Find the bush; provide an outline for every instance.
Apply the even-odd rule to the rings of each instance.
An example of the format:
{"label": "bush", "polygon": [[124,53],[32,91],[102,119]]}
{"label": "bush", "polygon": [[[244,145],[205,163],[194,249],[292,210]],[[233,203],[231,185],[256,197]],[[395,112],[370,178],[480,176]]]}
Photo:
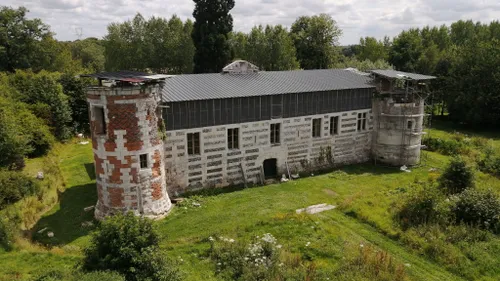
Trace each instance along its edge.
{"label": "bush", "polygon": [[494,149],[490,148],[489,148],[484,151],[483,155],[479,161],[478,160],[478,164],[479,170],[483,171],[483,172],[491,174],[495,176],[500,176],[500,155],[495,155]]}
{"label": "bush", "polygon": [[466,163],[462,158],[458,157],[454,157],[449,164],[439,179],[440,187],[446,190],[447,194],[454,194],[462,192],[466,189],[474,186],[474,172],[473,168]]}
{"label": "bush", "polygon": [[6,219],[2,218],[0,218],[0,247],[8,251],[12,249],[14,234],[14,228]]}
{"label": "bush", "polygon": [[495,232],[500,232],[500,198],[492,190],[484,191],[473,189],[467,189],[454,199],[455,203],[452,209],[455,217],[456,223],[461,223],[470,224],[482,228],[491,230]]}
{"label": "bush", "polygon": [[116,271],[124,275],[127,281],[146,280],[150,281],[179,280],[180,277],[177,271],[159,252],[158,237],[157,233],[153,230],[153,226],[151,221],[145,218],[140,218],[133,215],[134,214],[130,212],[125,215],[120,214],[106,219],[99,226],[97,230],[92,236],[91,243],[89,247],[84,250],[85,255],[82,268],[87,271],[102,271],[109,270]]}
{"label": "bush", "polygon": [[219,279],[226,280],[258,281],[259,280],[314,280],[316,273],[314,264],[312,263],[305,265],[299,257],[290,255],[283,251],[277,241],[271,234],[267,233],[261,237],[257,236],[249,243],[237,242],[232,239],[222,237],[214,238],[209,238],[211,244],[209,255],[215,265],[217,275]]}
{"label": "bush", "polygon": [[467,142],[457,140],[457,139],[446,140],[444,139],[429,137],[423,138],[423,143],[427,148],[428,150],[438,152],[444,155],[465,155],[469,154],[471,149],[467,144]]}
{"label": "bush", "polygon": [[25,175],[20,172],[10,171],[0,171],[0,210],[6,206],[10,204],[14,203],[18,201],[26,196],[35,194],[39,192],[40,188],[39,184],[33,179]]}
{"label": "bush", "polygon": [[65,272],[58,270],[51,270],[37,277],[34,281],[125,281],[124,277],[115,272],[98,272],[100,271],[88,273],[74,272]]}
{"label": "bush", "polygon": [[397,215],[402,226],[404,228],[412,227],[424,224],[442,222],[448,221],[449,217],[449,207],[447,202],[444,197],[437,188],[429,183],[413,185],[410,192],[405,195],[402,201],[402,204],[399,208]]}

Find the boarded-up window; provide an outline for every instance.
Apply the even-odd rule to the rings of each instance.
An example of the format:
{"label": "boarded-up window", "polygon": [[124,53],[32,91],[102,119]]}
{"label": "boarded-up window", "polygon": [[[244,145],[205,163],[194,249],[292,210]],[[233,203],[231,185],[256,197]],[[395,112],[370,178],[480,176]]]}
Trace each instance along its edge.
{"label": "boarded-up window", "polygon": [[312,120],[312,137],[321,137],[321,124],[322,120],[321,118],[317,118]]}
{"label": "boarded-up window", "polygon": [[238,149],[239,147],[239,130],[238,128],[234,128],[232,129],[228,129],[228,149]]}
{"label": "boarded-up window", "polygon": [[189,133],[187,134],[188,148],[188,155],[196,155],[200,154],[200,133]]}
{"label": "boarded-up window", "polygon": [[279,144],[280,142],[280,123],[270,124],[270,140],[271,144]]}

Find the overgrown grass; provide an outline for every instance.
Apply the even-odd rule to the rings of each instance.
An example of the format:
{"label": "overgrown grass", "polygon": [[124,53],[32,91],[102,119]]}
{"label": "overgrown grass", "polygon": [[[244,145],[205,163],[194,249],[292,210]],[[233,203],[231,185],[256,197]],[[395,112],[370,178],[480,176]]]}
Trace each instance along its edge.
{"label": "overgrown grass", "polygon": [[[216,192],[190,196],[185,202],[175,207],[167,218],[155,223],[162,236],[161,245],[170,257],[178,260],[187,280],[218,280],[215,266],[207,254],[210,248],[208,237],[225,236],[240,241],[268,233],[274,235],[291,255],[296,255],[306,262],[313,261],[318,271],[326,272],[330,280],[378,280],[373,277],[378,268],[386,268],[394,277],[403,265],[406,278],[412,280],[498,280],[500,273],[500,238],[492,233],[475,232],[465,226],[452,226],[448,229],[439,229],[429,224],[404,231],[394,219],[395,206],[403,194],[407,193],[412,183],[438,177],[449,161],[450,157],[432,152],[427,152],[422,167],[415,168],[409,173],[402,172],[395,168],[380,167],[369,164],[348,166],[324,175],[268,186],[244,189],[226,189],[220,193]],[[35,236],[39,242],[54,246],[52,254],[46,250],[30,249],[23,252],[18,251],[0,255],[0,275],[19,276],[19,280],[25,279],[44,266],[73,266],[80,258],[79,249],[88,243],[88,229],[82,227],[82,222],[90,221],[93,214],[83,212],[83,207],[95,204],[96,196],[91,173],[87,173],[86,164],[92,163],[92,155],[90,147],[76,145],[67,145],[62,153],[60,165],[67,187],[61,197],[61,202],[43,217],[34,229],[38,231],[46,227],[56,235],[53,240],[44,235]],[[478,171],[476,175],[476,188],[481,189],[491,188],[500,193],[500,179]],[[296,209],[319,203],[335,204],[336,209],[314,215],[295,215]],[[453,133],[435,130],[432,135],[440,134],[447,136]],[[36,265],[24,264],[23,259],[37,261]],[[368,247],[370,253],[359,252],[363,247]],[[492,139],[496,144],[500,139]]]}

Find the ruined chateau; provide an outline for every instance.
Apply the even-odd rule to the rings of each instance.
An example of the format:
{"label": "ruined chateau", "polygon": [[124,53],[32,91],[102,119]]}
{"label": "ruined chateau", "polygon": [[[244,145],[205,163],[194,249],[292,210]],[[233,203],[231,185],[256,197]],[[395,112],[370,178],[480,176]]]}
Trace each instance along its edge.
{"label": "ruined chateau", "polygon": [[84,76],[97,78],[100,85],[87,89],[87,97],[89,106],[98,195],[95,214],[98,219],[110,214],[130,210],[141,216],[158,217],[165,215],[171,208],[170,198],[191,190],[242,184],[262,184],[269,178],[294,178],[299,174],[346,164],[366,162],[370,160],[386,165],[415,165],[419,163],[424,120],[425,99],[428,93],[427,82],[435,77],[389,70],[374,70],[367,74],[353,69],[334,69],[260,72],[257,67],[245,61],[234,61],[219,73],[170,76],[133,72],[99,73]]}

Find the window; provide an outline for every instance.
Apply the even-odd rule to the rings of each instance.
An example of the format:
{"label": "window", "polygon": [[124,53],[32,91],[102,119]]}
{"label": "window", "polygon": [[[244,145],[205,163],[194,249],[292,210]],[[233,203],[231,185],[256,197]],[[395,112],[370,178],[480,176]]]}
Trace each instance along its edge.
{"label": "window", "polygon": [[317,118],[312,120],[312,137],[321,137],[321,123],[322,119],[321,118]]}
{"label": "window", "polygon": [[143,169],[148,168],[148,155],[146,154],[141,154],[140,157],[140,168]]}
{"label": "window", "polygon": [[362,130],[366,130],[366,118],[367,114],[365,113],[358,113],[358,122],[357,127],[358,131]]}
{"label": "window", "polygon": [[93,107],[95,122],[95,133],[98,134],[106,134],[106,122],[104,108],[99,106],[95,106]]}
{"label": "window", "polygon": [[232,129],[228,129],[228,149],[238,149],[239,147],[239,141],[238,143],[239,137],[239,130],[238,128],[234,128]]}
{"label": "window", "polygon": [[339,116],[335,116],[330,118],[330,135],[336,135],[338,134],[339,126]]}
{"label": "window", "polygon": [[189,133],[187,134],[188,148],[188,155],[196,155],[200,154],[200,133]]}
{"label": "window", "polygon": [[408,119],[407,125],[407,129],[412,130],[413,128],[413,121],[409,120]]}
{"label": "window", "polygon": [[276,124],[271,124],[270,127],[271,132],[270,136],[270,140],[271,144],[279,144],[280,142],[280,123],[274,123]]}

